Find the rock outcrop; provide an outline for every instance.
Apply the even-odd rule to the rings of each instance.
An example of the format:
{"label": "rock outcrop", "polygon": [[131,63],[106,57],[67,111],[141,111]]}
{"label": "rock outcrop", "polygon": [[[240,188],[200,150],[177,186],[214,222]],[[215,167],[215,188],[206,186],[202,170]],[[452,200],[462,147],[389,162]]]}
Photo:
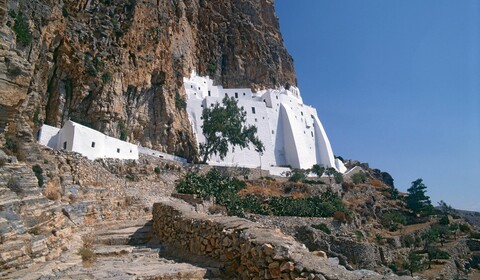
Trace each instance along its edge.
{"label": "rock outcrop", "polygon": [[248,87],[256,89],[289,83],[297,84],[292,59],[284,47],[272,0],[233,0],[227,1],[183,0],[177,1],[157,0],[137,1],[83,0],[79,1],[11,0],[0,2],[1,19],[0,36],[0,128],[12,135],[27,132],[31,138],[42,123],[60,127],[68,118],[91,127],[109,135],[186,157],[194,157],[196,152],[194,140],[185,110],[182,78],[195,70],[203,75],[209,75],[227,87]]}

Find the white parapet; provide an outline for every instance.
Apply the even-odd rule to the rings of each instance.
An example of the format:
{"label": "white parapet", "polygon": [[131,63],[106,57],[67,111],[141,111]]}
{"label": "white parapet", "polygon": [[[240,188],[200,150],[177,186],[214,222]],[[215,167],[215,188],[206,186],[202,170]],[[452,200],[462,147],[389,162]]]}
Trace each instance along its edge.
{"label": "white parapet", "polygon": [[65,124],[61,129],[46,125],[43,125],[38,136],[38,142],[43,145],[59,150],[66,150],[80,153],[81,154],[92,160],[99,158],[131,159],[135,160],[139,158],[138,146],[106,135],[100,132],[69,120]]}
{"label": "white parapet", "polygon": [[280,166],[288,166],[305,169],[317,164],[327,167],[332,167],[343,173],[346,169],[341,161],[335,159],[329,140],[321,122],[317,115],[316,109],[303,103],[299,89],[293,86],[288,89],[268,89],[255,93],[250,89],[245,88],[231,89],[226,89],[219,85],[214,85],[212,80],[208,77],[202,77],[193,72],[191,76],[183,79],[187,97],[187,112],[198,143],[203,143],[205,139],[202,133],[202,112],[204,108],[210,107],[217,103],[221,103],[225,96],[236,98],[239,106],[247,112],[247,124],[256,126],[258,130],[258,136],[265,146],[265,151],[260,155],[251,147],[242,150],[230,148],[229,152],[223,160],[216,156],[211,156],[209,163],[214,165],[252,167],[260,167],[267,170],[275,170]]}

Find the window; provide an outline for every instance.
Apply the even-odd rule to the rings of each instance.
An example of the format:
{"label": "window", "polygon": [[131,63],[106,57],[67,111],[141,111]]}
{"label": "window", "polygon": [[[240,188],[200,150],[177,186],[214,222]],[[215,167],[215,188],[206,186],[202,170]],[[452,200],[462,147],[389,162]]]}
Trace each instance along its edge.
{"label": "window", "polygon": [[301,113],[302,117],[304,115],[302,111]]}
{"label": "window", "polygon": [[198,87],[198,91],[199,90],[202,88]]}
{"label": "window", "polygon": [[120,153],[120,148],[117,148],[117,153]]}
{"label": "window", "polygon": [[202,109],[204,107],[202,103],[201,105]]}
{"label": "window", "polygon": [[255,107],[252,107],[252,113],[255,114]]}
{"label": "window", "polygon": [[132,150],[130,150],[130,153],[132,153]]}
{"label": "window", "polygon": [[247,94],[243,93],[243,97],[244,96]]}
{"label": "window", "polygon": [[228,97],[228,95],[229,94],[225,93],[225,97]]}
{"label": "window", "polygon": [[193,85],[191,85],[191,88],[193,88]]}
{"label": "window", "polygon": [[238,94],[239,93],[235,92],[235,98],[238,98]]}
{"label": "window", "polygon": [[211,91],[209,89],[208,94],[208,96],[211,96]]}
{"label": "window", "polygon": [[277,94],[276,97],[277,101],[279,99]]}
{"label": "window", "polygon": [[91,145],[92,148],[95,148],[95,142],[92,142]]}
{"label": "window", "polygon": [[63,144],[63,149],[67,149],[67,143],[66,140]]}
{"label": "window", "polygon": [[313,131],[311,131],[311,136],[314,137]]}
{"label": "window", "polygon": [[256,123],[258,121],[256,117],[255,120]]}
{"label": "window", "polygon": [[274,134],[274,130],[272,130],[272,134]]}

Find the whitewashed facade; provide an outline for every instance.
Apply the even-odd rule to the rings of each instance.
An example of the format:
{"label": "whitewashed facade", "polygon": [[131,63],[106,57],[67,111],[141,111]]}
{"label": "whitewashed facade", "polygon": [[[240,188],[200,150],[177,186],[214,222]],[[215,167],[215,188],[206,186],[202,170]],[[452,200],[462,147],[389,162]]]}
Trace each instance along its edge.
{"label": "whitewashed facade", "polygon": [[249,89],[225,89],[221,86],[215,86],[209,77],[200,77],[194,73],[188,78],[184,78],[184,84],[187,96],[187,111],[199,144],[206,140],[202,134],[202,121],[201,117],[203,109],[216,103],[221,103],[225,96],[236,98],[239,106],[244,108],[247,113],[247,123],[258,127],[258,138],[264,143],[265,151],[261,156],[251,147],[247,149],[231,149],[223,161],[217,156],[211,156],[209,163],[215,165],[251,167],[258,167],[275,172],[282,169],[278,167],[290,165],[294,168],[309,168],[316,164],[328,167],[333,167],[341,173],[347,170],[341,161],[335,158],[328,138],[322,124],[317,115],[316,109],[304,104],[298,88],[292,86],[288,89],[269,89],[254,93]]}
{"label": "whitewashed facade", "polygon": [[106,135],[100,132],[74,122],[69,120],[65,124],[61,129],[47,125],[43,125],[37,137],[39,143],[57,150],[66,150],[80,153],[81,154],[92,160],[99,158],[138,159],[139,157],[138,146]]}

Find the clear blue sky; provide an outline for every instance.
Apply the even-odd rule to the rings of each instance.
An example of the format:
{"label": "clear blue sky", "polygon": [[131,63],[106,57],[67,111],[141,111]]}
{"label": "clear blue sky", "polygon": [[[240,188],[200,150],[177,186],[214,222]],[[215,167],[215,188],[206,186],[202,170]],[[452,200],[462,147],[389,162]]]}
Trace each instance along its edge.
{"label": "clear blue sky", "polygon": [[371,167],[387,171],[394,177],[396,187],[402,191],[406,190],[415,179],[423,178],[434,205],[442,199],[456,208],[480,211],[480,1],[476,0],[307,0],[275,0],[276,10],[286,47],[294,59],[300,89],[305,103],[316,107],[329,137],[336,155],[369,163]]}

